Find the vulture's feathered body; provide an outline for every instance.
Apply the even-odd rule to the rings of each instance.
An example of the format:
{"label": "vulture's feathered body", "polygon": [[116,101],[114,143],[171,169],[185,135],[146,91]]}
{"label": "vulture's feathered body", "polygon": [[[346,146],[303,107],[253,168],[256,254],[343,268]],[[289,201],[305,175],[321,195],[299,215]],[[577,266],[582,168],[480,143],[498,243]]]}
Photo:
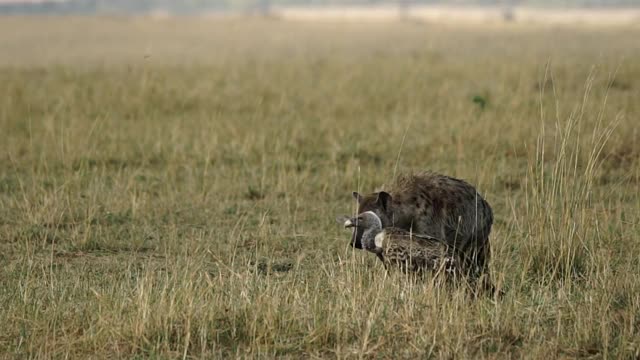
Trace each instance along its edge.
{"label": "vulture's feathered body", "polygon": [[438,274],[442,273],[449,275],[459,274],[459,261],[454,249],[441,240],[430,236],[414,234],[403,229],[392,227],[382,228],[382,223],[380,219],[374,212],[368,211],[352,219],[345,217],[340,218],[346,228],[353,227],[362,232],[362,248],[377,255],[383,262],[386,268],[399,268],[404,272],[421,273],[429,271]]}

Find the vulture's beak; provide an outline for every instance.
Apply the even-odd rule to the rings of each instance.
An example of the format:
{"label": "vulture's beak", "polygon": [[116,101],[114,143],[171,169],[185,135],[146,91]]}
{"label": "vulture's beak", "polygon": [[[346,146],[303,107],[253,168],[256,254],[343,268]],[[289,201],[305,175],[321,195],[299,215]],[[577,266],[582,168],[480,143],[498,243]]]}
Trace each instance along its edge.
{"label": "vulture's beak", "polygon": [[356,224],[350,219],[349,219],[344,222],[344,227],[347,228],[351,228],[356,226]]}

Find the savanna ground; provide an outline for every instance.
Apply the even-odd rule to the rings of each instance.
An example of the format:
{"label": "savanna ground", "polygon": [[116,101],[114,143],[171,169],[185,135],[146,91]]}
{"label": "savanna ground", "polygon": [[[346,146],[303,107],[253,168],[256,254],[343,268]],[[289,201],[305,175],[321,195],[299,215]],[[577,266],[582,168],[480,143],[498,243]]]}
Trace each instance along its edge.
{"label": "savanna ground", "polygon": [[[640,28],[493,26],[450,26],[419,23],[303,23],[255,20],[6,18],[0,22],[0,305],[0,357],[58,358],[115,357],[241,357],[404,358],[637,358],[640,353],[640,150],[638,128],[640,106]],[[370,191],[392,180],[396,172],[429,169],[466,179],[492,204],[496,219],[492,235],[492,278],[505,296],[473,300],[461,289],[441,288],[385,272],[374,256],[348,247],[349,234],[334,222],[334,216],[354,211],[351,190]]]}

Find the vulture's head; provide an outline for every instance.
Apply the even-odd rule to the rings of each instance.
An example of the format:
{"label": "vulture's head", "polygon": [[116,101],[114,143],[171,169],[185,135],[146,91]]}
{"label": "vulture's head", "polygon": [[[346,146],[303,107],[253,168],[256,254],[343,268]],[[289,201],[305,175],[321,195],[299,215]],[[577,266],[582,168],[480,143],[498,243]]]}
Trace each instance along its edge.
{"label": "vulture's head", "polygon": [[[363,195],[357,192],[352,192],[353,198],[358,202],[358,208],[357,213],[360,214],[371,212],[381,221],[383,227],[391,226],[393,215],[393,198],[389,193],[382,191]],[[362,227],[357,227],[354,232],[352,239],[352,246],[361,249],[363,246],[361,241],[364,231]]]}
{"label": "vulture's head", "polygon": [[336,220],[346,228],[352,228],[353,232],[351,245],[357,248],[363,248],[372,252],[376,247],[375,242],[375,236],[379,234],[382,230],[382,222],[378,215],[371,211],[367,211],[360,214],[353,218],[349,218],[348,216],[339,216]]}

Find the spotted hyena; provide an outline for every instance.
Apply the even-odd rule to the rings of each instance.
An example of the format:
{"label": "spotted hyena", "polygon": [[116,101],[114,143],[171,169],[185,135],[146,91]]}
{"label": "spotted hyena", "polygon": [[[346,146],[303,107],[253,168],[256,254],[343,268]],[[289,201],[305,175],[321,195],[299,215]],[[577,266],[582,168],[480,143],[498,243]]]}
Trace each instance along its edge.
{"label": "spotted hyena", "polygon": [[[353,196],[358,202],[358,214],[371,211],[378,215],[384,227],[394,227],[438,238],[442,240],[461,254],[465,262],[465,267],[470,275],[477,276],[487,272],[489,252],[489,235],[493,221],[492,209],[473,186],[462,180],[430,172],[422,172],[400,176],[387,191],[382,191],[364,195],[353,191]],[[355,227],[351,245],[358,249],[362,248],[362,231]]]}

